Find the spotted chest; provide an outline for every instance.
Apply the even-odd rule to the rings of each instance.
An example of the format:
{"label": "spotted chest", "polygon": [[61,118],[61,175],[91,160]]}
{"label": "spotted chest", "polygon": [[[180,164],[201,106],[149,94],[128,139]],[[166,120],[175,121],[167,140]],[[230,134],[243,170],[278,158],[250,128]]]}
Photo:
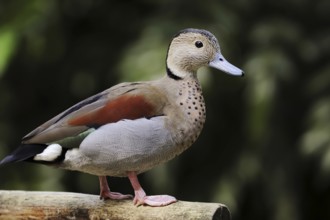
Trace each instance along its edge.
{"label": "spotted chest", "polygon": [[197,80],[191,80],[182,82],[179,88],[178,95],[177,103],[180,107],[185,117],[186,121],[186,126],[182,128],[183,137],[182,144],[186,147],[188,147],[194,143],[198,137],[203,127],[205,121],[206,115],[205,103],[203,98],[201,86]]}

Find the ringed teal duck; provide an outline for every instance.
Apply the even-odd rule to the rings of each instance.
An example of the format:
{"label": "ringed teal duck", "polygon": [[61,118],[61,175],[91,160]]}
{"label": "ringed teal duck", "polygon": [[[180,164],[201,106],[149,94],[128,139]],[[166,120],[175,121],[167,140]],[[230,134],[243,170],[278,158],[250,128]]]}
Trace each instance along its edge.
{"label": "ringed teal duck", "polygon": [[205,119],[205,105],[200,84],[197,78],[197,70],[203,66],[210,66],[236,76],[243,76],[243,71],[227,62],[221,53],[219,44],[215,36],[206,30],[194,29],[184,29],[174,36],[169,46],[166,61],[166,75],[162,78],[154,81],[121,83],[82,101],[61,113],[38,127],[23,138],[21,144],[14,152],[3,159],[0,163],[2,165],[13,162],[26,161],[43,164],[65,169],[79,171],[99,176],[100,188],[100,199],[125,199],[133,197],[110,191],[107,181],[106,176],[128,177],[135,192],[133,202],[137,205],[164,206],[177,201],[174,197],[166,195],[147,196],[139,183],[137,175],[173,158],[181,153],[194,143],[202,130]]}

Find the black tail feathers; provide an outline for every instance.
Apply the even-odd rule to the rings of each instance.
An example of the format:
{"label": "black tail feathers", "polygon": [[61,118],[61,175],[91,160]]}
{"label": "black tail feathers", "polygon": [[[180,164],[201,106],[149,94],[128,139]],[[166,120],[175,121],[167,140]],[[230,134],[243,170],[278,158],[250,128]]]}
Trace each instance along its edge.
{"label": "black tail feathers", "polygon": [[0,161],[0,165],[2,165],[10,163],[24,161],[28,161],[33,158],[36,154],[40,154],[48,145],[44,144],[22,144],[12,153],[4,158],[4,159]]}

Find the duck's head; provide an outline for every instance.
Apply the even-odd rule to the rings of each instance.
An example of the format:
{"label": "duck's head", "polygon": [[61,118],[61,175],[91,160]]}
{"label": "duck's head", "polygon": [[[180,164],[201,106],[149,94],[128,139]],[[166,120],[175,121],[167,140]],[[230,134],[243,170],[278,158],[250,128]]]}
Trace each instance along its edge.
{"label": "duck's head", "polygon": [[192,74],[195,75],[198,69],[203,66],[210,66],[217,69],[221,70],[229,74],[240,76],[244,76],[244,72],[240,69],[236,67],[231,64],[225,59],[221,53],[219,44],[217,40],[213,34],[208,31],[204,30],[196,29],[184,29],[174,36],[170,44],[168,51],[166,62],[167,71],[170,76],[178,79],[183,78]]}

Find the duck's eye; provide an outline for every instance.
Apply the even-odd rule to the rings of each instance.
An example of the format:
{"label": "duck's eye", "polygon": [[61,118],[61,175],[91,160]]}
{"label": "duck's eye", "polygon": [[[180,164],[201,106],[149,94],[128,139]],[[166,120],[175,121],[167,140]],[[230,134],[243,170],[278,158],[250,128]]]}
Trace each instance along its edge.
{"label": "duck's eye", "polygon": [[196,47],[199,48],[203,47],[203,43],[200,41],[196,41],[195,44]]}

